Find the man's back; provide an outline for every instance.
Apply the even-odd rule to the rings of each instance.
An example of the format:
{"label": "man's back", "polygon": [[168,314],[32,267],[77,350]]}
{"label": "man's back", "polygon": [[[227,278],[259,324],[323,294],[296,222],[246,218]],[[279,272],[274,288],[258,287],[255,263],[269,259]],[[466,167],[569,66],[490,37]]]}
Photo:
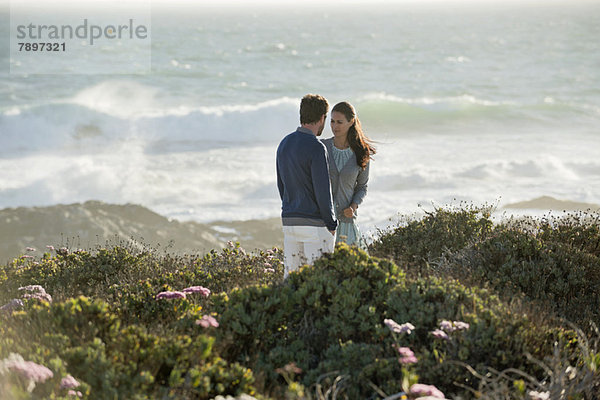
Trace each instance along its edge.
{"label": "man's back", "polygon": [[336,224],[334,220],[326,148],[313,134],[303,128],[299,128],[296,132],[287,135],[281,142],[277,151],[277,168],[278,186],[282,202],[282,217],[284,225],[327,226],[329,230],[335,230]]}
{"label": "man's back", "polygon": [[325,147],[317,138],[323,131],[328,111],[328,102],[323,96],[308,93],[302,99],[300,106],[300,122],[302,126],[282,140],[277,150],[277,159],[276,163],[278,188],[282,202],[282,220],[284,239],[284,278],[304,264],[310,264],[324,253],[330,253],[334,251],[335,240],[334,236],[337,223],[334,213],[329,174],[327,151]]}

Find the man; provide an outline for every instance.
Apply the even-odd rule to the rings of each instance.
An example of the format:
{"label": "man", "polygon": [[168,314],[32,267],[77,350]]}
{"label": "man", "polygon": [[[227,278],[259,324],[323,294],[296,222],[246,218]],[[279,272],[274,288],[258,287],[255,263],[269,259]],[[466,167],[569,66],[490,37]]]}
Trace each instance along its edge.
{"label": "man", "polygon": [[277,171],[278,187],[282,203],[282,219],[284,238],[284,263],[285,269],[284,278],[305,263],[310,264],[324,253],[333,252],[337,222],[334,213],[328,166],[328,156],[325,146],[316,138],[322,134],[329,107],[327,100],[319,95],[308,94],[302,98],[300,109],[300,118],[301,126],[282,140],[277,150]]}

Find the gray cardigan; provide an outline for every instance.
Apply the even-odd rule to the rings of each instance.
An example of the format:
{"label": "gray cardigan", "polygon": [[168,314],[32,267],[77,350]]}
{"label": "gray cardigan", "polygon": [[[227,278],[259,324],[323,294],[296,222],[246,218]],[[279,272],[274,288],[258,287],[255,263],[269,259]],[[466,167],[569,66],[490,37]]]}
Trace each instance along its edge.
{"label": "gray cardigan", "polygon": [[325,145],[330,156],[328,157],[329,163],[329,171],[335,211],[337,217],[340,222],[353,222],[354,218],[348,218],[344,216],[343,210],[348,207],[353,203],[360,205],[367,193],[367,185],[369,177],[369,171],[370,161],[364,170],[357,164],[356,156],[353,151],[351,156],[340,172],[338,170],[332,155],[333,149],[333,137],[321,140]]}

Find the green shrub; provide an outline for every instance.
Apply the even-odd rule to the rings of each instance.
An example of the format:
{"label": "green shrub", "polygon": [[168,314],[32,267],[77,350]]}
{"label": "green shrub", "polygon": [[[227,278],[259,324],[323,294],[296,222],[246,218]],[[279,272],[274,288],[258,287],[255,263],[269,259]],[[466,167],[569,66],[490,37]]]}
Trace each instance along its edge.
{"label": "green shrub", "polygon": [[[18,296],[18,287],[34,284],[42,285],[57,300],[83,295],[113,301],[115,292],[123,288],[135,292],[140,282],[149,283],[156,295],[166,286],[179,289],[194,285],[202,285],[214,292],[227,291],[237,287],[278,282],[283,275],[282,252],[276,249],[260,251],[256,254],[249,254],[236,243],[218,253],[214,250],[204,256],[174,256],[167,254],[158,255],[147,249],[141,250],[123,247],[101,248],[95,251],[78,250],[73,252],[64,249],[58,251],[54,257],[47,252],[41,260],[23,262],[16,260],[0,269],[0,278],[6,275],[0,282],[0,303],[3,304]],[[148,288],[144,287],[140,290],[145,293]]]}
{"label": "green shrub", "polygon": [[[62,379],[68,377],[66,370],[65,364],[60,358],[56,357],[41,362],[23,358],[20,354],[13,353],[3,359],[0,357],[0,398],[9,400],[26,399],[73,399],[74,397],[68,393],[70,388],[65,387],[61,387]],[[89,394],[89,387],[85,383],[79,382],[74,382],[79,386],[72,388],[77,392],[83,396]],[[27,367],[13,368],[7,366],[15,363],[19,364],[24,363],[28,363]],[[40,368],[45,370],[43,379],[40,373],[32,373],[33,368],[38,369]],[[33,367],[30,362],[34,362],[37,366]],[[52,376],[47,375],[47,371],[51,372]]]}
{"label": "green shrub", "polygon": [[[533,318],[522,312],[520,308],[506,304],[491,292],[483,289],[465,287],[457,281],[435,278],[419,278],[393,289],[387,302],[389,308],[388,317],[396,321],[410,321],[417,329],[405,339],[405,343],[421,356],[417,369],[418,374],[422,379],[450,392],[454,391],[454,381],[471,387],[473,383],[472,376],[461,366],[438,362],[448,360],[464,362],[481,372],[491,367],[497,370],[502,370],[509,367],[522,369],[534,375],[539,375],[542,371],[527,360],[525,353],[533,354],[541,357],[550,352],[552,343],[559,338],[570,333],[556,326],[539,316]],[[430,332],[437,329],[440,320],[460,320],[470,323],[470,329],[452,337],[450,343],[434,339]]]}
{"label": "green shrub", "polygon": [[596,257],[600,257],[600,212],[577,212],[558,217],[547,217],[538,222],[537,228],[534,232],[541,241],[548,242],[561,243],[573,249],[576,249]]}
{"label": "green shrub", "polygon": [[393,258],[406,272],[417,275],[430,274],[448,278],[456,278],[469,285],[490,287],[505,298],[524,296],[547,310],[578,324],[583,327],[588,327],[590,321],[600,326],[600,299],[597,295],[600,291],[600,214],[584,212],[557,217],[534,218],[530,217],[509,220],[494,226],[489,218],[489,208],[470,207],[438,209],[419,220],[412,220],[405,225],[386,232],[381,232],[379,238],[370,247],[371,254]]}
{"label": "green shrub", "polygon": [[[549,391],[567,390],[572,394],[585,384],[599,386],[597,349],[583,351],[578,338],[540,307],[581,322],[598,319],[598,263],[600,240],[597,216],[513,221],[493,226],[487,207],[441,209],[384,233],[370,247],[371,254],[392,257],[398,264],[344,245],[283,281],[282,251],[275,249],[250,254],[236,244],[203,256],[175,256],[126,247],[78,251],[61,250],[38,259],[20,258],[0,268],[0,306],[22,296],[19,286],[41,284],[54,298],[53,303],[24,298],[24,307],[18,311],[0,310],[0,361],[13,353],[51,368],[55,377],[36,386],[31,396],[15,376],[0,373],[1,397],[62,398],[66,392],[59,388],[60,377],[70,374],[80,381],[84,398],[184,398],[207,399],[219,395],[262,394],[278,398],[292,398],[334,388],[338,398],[380,398],[403,390],[403,378],[439,386],[448,396],[471,397],[466,387],[498,393],[526,394],[523,388],[547,387]],[[447,342],[431,335],[442,319],[467,321],[471,329],[453,334]],[[200,285],[212,290],[210,297],[190,293],[185,299],[157,299],[157,293]],[[412,348],[420,361],[409,369],[399,364],[394,345]],[[416,325],[411,335],[394,336],[383,322],[387,318]],[[577,379],[557,383],[545,373],[550,370],[564,378],[569,367],[579,370]],[[524,386],[504,378],[503,371],[519,371],[531,378]],[[560,357],[547,369],[527,355],[544,362],[560,342]],[[209,314],[217,318],[221,326],[204,328],[197,323]],[[297,365],[292,374],[284,372],[293,362]]]}
{"label": "green shrub", "polygon": [[[266,390],[272,390],[283,383],[275,370],[294,361],[304,372],[301,378],[305,387],[309,387],[325,375],[334,373],[347,379],[344,385],[344,394],[351,398],[368,398],[375,395],[373,385],[390,393],[399,390],[402,376],[392,345],[394,341],[383,320],[389,318],[402,322],[411,321],[418,329],[403,340],[423,357],[418,366],[418,374],[426,382],[434,383],[449,393],[457,393],[456,381],[466,385],[473,383],[470,374],[461,366],[440,363],[443,355],[470,363],[481,370],[486,366],[497,368],[512,366],[522,367],[533,373],[541,372],[526,362],[525,352],[542,355],[550,349],[549,344],[562,334],[560,329],[549,327],[515,311],[486,290],[467,288],[455,281],[445,281],[434,278],[408,278],[391,262],[369,257],[362,251],[341,245],[333,254],[316,261],[314,267],[305,267],[298,273],[291,274],[288,281],[279,286],[246,288],[213,298],[214,308],[221,316],[222,329],[218,332],[216,345],[222,357],[245,364],[261,375]],[[465,336],[463,349],[454,353],[435,342],[429,332],[434,329],[440,319],[461,319],[470,322],[473,328]]]}
{"label": "green shrub", "polygon": [[[141,325],[121,326],[117,315],[111,312],[109,306],[101,300],[92,301],[84,297],[61,302],[28,306],[25,310],[1,315],[0,359],[5,358],[12,352],[47,366],[59,360],[69,373],[89,388],[91,398],[98,399],[126,398],[130,399],[165,398],[184,398],[210,399],[217,395],[235,395],[254,392],[252,372],[236,363],[229,363],[216,355],[212,350],[214,339],[204,334],[203,329],[199,326],[189,335],[181,335],[171,331],[161,335],[151,333]],[[202,379],[198,380],[198,374],[202,374]]]}
{"label": "green shrub", "polygon": [[22,266],[19,260],[0,268],[0,276],[6,273],[7,279],[0,283],[0,306],[20,296],[19,287],[34,284],[41,285],[58,301],[82,295],[106,301],[123,324],[142,324],[151,330],[160,331],[166,326],[176,321],[186,312],[198,314],[207,303],[200,295],[192,295],[183,301],[156,302],[156,295],[162,291],[183,289],[190,286],[205,286],[214,293],[252,285],[278,282],[283,275],[282,252],[276,249],[261,251],[256,254],[249,254],[236,243],[218,253],[213,251],[203,257],[185,256],[157,255],[146,249],[142,251],[130,248],[117,247],[90,252],[81,250],[73,252],[63,249],[54,256],[46,253],[42,259],[34,262],[29,260]]}
{"label": "green shrub", "polygon": [[465,250],[451,258],[448,267],[458,275],[469,276],[472,281],[486,282],[497,291],[506,296],[511,296],[523,294],[528,298],[543,304],[545,308],[586,328],[590,321],[600,325],[600,300],[597,295],[600,291],[600,256],[586,251],[585,246],[575,245],[571,240],[557,241],[557,236],[544,232],[538,235],[520,231],[499,229],[495,235]]}
{"label": "green shrub", "polygon": [[134,280],[138,277],[146,276],[157,268],[149,253],[131,254],[128,249],[120,247],[109,249],[100,249],[96,252],[91,252],[80,250],[72,252],[63,249],[58,251],[52,258],[48,252],[42,259],[35,262],[29,262],[22,267],[6,268],[8,279],[3,286],[7,294],[15,297],[17,287],[32,284],[38,284],[42,286],[57,299],[75,297],[80,295],[101,297],[107,288],[113,284],[118,284]]}
{"label": "green shrub", "polygon": [[445,252],[452,252],[460,249],[487,236],[494,226],[490,218],[492,210],[489,206],[479,207],[462,204],[458,207],[437,208],[420,219],[410,219],[404,223],[394,228],[379,232],[378,237],[369,247],[369,253],[376,257],[389,258],[393,260],[400,266],[411,272],[427,273],[431,264],[435,263]]}

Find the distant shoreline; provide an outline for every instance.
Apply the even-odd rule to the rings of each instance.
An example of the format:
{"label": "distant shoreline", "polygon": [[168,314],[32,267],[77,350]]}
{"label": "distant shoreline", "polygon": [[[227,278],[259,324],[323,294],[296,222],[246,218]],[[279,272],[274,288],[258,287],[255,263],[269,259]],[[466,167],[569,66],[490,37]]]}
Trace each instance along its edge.
{"label": "distant shoreline", "polygon": [[[28,246],[37,250],[31,255],[42,255],[46,250],[46,246],[91,249],[125,242],[139,248],[148,247],[169,249],[172,253],[183,254],[204,254],[213,249],[219,250],[226,247],[228,241],[237,242],[249,251],[283,246],[283,238],[280,218],[230,221],[214,221],[205,223],[185,222],[165,217],[143,206],[132,204],[110,204],[98,201],[86,201],[88,202],[40,207],[27,207],[7,208],[0,210],[0,265],[26,253]],[[557,199],[549,196],[543,196],[527,201],[511,203],[498,208],[498,212],[509,210],[527,212],[536,210],[540,212],[555,211],[600,211],[600,205],[596,204]]]}
{"label": "distant shoreline", "polygon": [[588,203],[565,200],[561,200],[548,196],[542,196],[531,200],[513,203],[503,206],[504,209],[518,209],[527,210],[531,209],[559,211],[584,211],[588,210],[595,211],[600,210],[600,205],[592,203]]}
{"label": "distant shoreline", "polygon": [[98,201],[87,202],[43,207],[28,207],[8,208],[0,210],[0,263],[4,263],[25,253],[27,247],[35,248],[38,255],[44,254],[47,246],[89,249],[112,244],[126,242],[138,247],[168,248],[171,252],[181,254],[203,254],[211,250],[224,248],[228,241],[238,242],[248,250],[282,247],[283,241],[280,218],[243,221],[215,221],[210,223],[184,222],[168,218],[139,205],[129,204],[121,205],[109,204]]}

